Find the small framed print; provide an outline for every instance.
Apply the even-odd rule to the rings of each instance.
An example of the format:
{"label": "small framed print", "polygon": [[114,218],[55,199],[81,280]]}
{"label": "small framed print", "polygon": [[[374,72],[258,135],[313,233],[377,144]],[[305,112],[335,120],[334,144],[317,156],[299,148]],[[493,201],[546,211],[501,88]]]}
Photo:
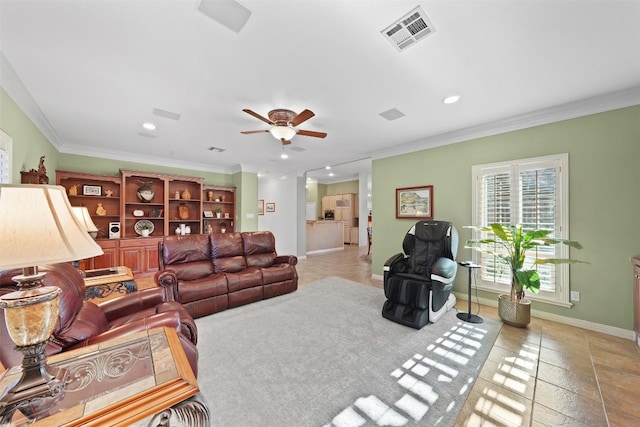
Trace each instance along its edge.
{"label": "small framed print", "polygon": [[203,216],[206,218],[213,218],[214,215],[213,212],[214,211],[206,210],[204,211],[203,212]]}
{"label": "small framed print", "polygon": [[396,218],[429,219],[433,219],[433,186],[422,186],[418,187],[396,188]]}
{"label": "small framed print", "polygon": [[264,215],[264,200],[260,199],[259,201],[258,199],[258,215]]}
{"label": "small framed print", "polygon": [[266,203],[266,212],[275,212],[275,203]]}
{"label": "small framed print", "polygon": [[82,193],[83,195],[94,196],[102,196],[102,187],[98,185],[83,185]]}

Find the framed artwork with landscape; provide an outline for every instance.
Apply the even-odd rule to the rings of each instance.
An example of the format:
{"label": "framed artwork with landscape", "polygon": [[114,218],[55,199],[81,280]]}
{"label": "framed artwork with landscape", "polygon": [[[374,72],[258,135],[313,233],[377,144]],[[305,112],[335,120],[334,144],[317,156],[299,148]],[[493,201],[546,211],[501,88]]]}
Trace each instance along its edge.
{"label": "framed artwork with landscape", "polygon": [[420,186],[416,187],[396,188],[396,218],[429,219],[433,219],[433,186]]}

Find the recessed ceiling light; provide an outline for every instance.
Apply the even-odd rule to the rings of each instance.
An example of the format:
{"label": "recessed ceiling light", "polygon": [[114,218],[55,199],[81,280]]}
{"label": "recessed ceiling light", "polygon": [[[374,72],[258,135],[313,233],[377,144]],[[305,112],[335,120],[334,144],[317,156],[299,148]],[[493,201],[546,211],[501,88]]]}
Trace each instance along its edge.
{"label": "recessed ceiling light", "polygon": [[156,129],[156,125],[152,123],[148,122],[144,122],[146,123],[143,123],[142,127],[148,130],[154,130]]}
{"label": "recessed ceiling light", "polygon": [[442,102],[446,104],[452,104],[458,102],[460,98],[460,95],[454,95],[444,98]]}
{"label": "recessed ceiling light", "polygon": [[280,157],[282,159],[287,159],[289,157],[286,153],[282,153]]}
{"label": "recessed ceiling light", "polygon": [[327,170],[330,170],[332,168],[330,167],[332,166],[329,165],[325,166],[326,171]]}
{"label": "recessed ceiling light", "polygon": [[334,173],[329,173],[329,176],[332,177],[334,176]]}

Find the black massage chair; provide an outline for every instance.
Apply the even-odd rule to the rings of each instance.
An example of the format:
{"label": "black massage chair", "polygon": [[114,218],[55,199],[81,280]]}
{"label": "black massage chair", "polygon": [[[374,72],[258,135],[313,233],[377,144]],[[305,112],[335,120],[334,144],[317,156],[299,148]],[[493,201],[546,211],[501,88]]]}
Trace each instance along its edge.
{"label": "black massage chair", "polygon": [[403,253],[396,254],[386,261],[384,267],[384,291],[387,299],[382,310],[383,317],[409,327],[420,329],[428,323],[437,321],[442,315],[455,306],[456,299],[452,291],[457,269],[456,256],[458,245],[458,234],[456,228],[448,221],[422,220],[417,222],[406,234],[403,241]]}

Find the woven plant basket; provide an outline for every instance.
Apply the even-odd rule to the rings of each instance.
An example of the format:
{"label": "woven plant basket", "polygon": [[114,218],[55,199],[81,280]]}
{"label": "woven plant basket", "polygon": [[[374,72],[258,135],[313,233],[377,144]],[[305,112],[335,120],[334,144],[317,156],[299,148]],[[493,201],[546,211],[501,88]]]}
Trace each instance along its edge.
{"label": "woven plant basket", "polygon": [[531,315],[530,317],[531,303],[528,299],[522,299],[520,303],[516,301],[511,301],[510,296],[511,295],[504,294],[499,295],[498,306],[498,313],[503,322],[509,325],[522,328],[526,327],[530,323]]}

